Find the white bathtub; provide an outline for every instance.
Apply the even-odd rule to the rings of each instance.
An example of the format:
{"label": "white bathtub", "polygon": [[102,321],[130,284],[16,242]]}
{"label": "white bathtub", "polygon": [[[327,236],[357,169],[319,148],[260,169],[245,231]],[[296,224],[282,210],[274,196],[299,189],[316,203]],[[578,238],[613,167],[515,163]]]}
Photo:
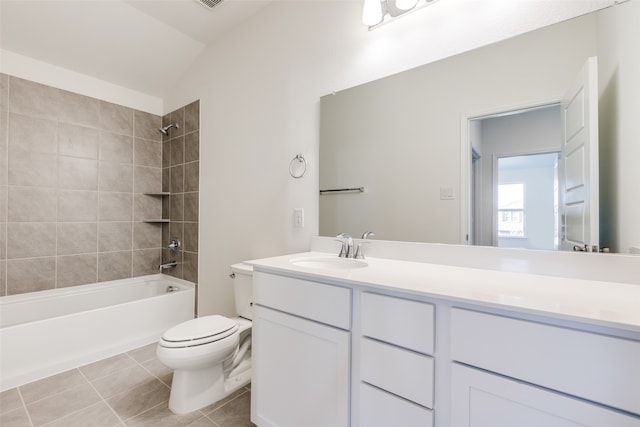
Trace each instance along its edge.
{"label": "white bathtub", "polygon": [[[158,274],[121,280],[0,297],[0,392],[8,389],[70,369],[127,351],[156,341],[165,330],[194,316],[195,291],[193,283]],[[167,286],[173,286],[176,290],[167,293]]]}

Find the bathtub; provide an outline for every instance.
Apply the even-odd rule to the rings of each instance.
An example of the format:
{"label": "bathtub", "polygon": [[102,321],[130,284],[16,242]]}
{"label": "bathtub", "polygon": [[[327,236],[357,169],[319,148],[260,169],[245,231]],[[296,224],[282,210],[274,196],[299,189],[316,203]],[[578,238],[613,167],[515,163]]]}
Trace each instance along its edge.
{"label": "bathtub", "polygon": [[195,292],[193,283],[159,274],[128,279],[0,297],[0,392],[23,384],[155,342],[165,330],[179,323],[194,317]]}

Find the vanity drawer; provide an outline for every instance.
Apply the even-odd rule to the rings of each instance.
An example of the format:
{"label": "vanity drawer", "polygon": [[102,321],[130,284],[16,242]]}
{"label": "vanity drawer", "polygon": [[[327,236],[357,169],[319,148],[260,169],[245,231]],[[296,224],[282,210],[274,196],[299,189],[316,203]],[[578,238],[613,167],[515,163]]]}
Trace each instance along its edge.
{"label": "vanity drawer", "polygon": [[413,350],[432,355],[434,351],[434,336],[435,332],[434,308],[432,304],[367,292],[363,292],[362,297],[361,309],[362,331],[363,335]]}
{"label": "vanity drawer", "polygon": [[412,426],[433,427],[433,411],[378,389],[367,384],[361,383],[360,388],[360,425],[368,427]]}
{"label": "vanity drawer", "polygon": [[347,288],[261,272],[254,272],[253,279],[253,302],[257,304],[344,329],[349,330],[351,325],[351,290]]}
{"label": "vanity drawer", "polygon": [[464,363],[613,407],[640,415],[640,342],[592,333],[461,309],[451,309],[451,359]]}
{"label": "vanity drawer", "polygon": [[361,380],[426,407],[433,408],[434,380],[434,358],[367,338],[361,338],[360,358]]}

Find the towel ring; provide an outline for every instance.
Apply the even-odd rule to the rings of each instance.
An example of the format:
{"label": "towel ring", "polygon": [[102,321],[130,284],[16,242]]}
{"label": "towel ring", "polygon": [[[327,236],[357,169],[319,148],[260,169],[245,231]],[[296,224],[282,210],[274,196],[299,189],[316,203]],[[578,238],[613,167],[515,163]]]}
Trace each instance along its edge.
{"label": "towel ring", "polygon": [[293,178],[298,179],[303,177],[305,173],[307,168],[307,164],[306,160],[302,154],[297,154],[291,161],[289,166],[289,170],[290,174]]}

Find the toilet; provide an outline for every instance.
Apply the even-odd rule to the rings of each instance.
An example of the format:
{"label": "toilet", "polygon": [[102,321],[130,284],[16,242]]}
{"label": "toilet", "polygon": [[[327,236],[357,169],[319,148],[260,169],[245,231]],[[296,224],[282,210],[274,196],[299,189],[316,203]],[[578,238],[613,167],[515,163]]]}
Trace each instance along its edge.
{"label": "toilet", "polygon": [[156,352],[158,359],[166,366],[174,370],[168,408],[174,413],[183,414],[194,411],[209,405],[225,397],[250,382],[251,375],[252,275],[253,271],[251,266],[240,263],[231,266],[234,288],[236,310],[238,317],[230,318],[218,315],[204,316],[184,322],[167,330],[159,340]]}

